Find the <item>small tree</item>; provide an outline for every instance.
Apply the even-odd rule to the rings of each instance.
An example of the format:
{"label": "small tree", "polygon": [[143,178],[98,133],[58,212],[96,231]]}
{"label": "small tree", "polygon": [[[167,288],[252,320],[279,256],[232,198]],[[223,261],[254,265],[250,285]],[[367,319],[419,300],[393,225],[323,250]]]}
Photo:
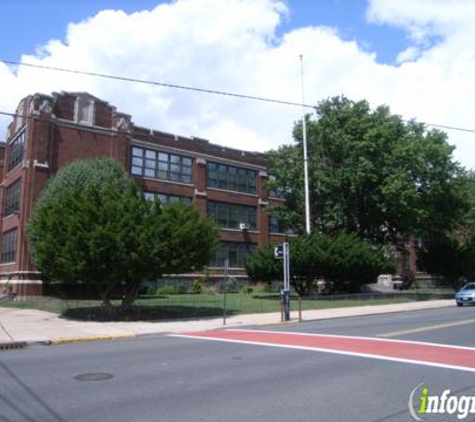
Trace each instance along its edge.
{"label": "small tree", "polygon": [[[382,250],[373,248],[367,243],[361,240],[354,234],[340,233],[332,237],[317,233],[290,240],[290,258],[291,284],[300,295],[305,295],[311,292],[317,279],[321,278],[328,282],[333,290],[340,291],[358,291],[361,285],[375,282],[378,275],[394,269],[394,263],[384,255]],[[254,282],[263,281],[268,281],[282,278],[282,261],[275,261],[273,255],[273,245],[256,251],[246,265],[247,274]]]}
{"label": "small tree", "polygon": [[195,208],[179,204],[161,208],[159,201],[147,201],[135,182],[114,159],[90,159],[73,163],[61,169],[48,184],[39,200],[28,226],[28,231],[33,257],[36,265],[46,278],[71,283],[82,282],[96,292],[110,316],[114,311],[111,302],[112,294],[121,287],[123,294],[121,309],[125,311],[131,307],[138,294],[143,281],[160,276],[165,273],[177,273],[199,269],[208,262],[217,241],[217,228]]}

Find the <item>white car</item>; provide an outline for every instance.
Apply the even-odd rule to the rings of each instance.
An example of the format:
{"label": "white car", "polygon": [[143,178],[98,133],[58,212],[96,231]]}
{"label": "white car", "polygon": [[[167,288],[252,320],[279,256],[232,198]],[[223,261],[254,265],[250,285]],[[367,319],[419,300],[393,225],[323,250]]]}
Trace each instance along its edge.
{"label": "white car", "polygon": [[457,305],[458,306],[462,306],[465,304],[475,304],[475,282],[470,282],[466,284],[456,293],[455,298]]}

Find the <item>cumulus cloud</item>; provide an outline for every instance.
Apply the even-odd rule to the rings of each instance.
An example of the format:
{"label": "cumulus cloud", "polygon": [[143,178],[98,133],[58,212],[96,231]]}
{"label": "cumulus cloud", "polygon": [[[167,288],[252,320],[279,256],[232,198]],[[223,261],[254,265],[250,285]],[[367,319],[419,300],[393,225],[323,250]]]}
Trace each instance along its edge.
{"label": "cumulus cloud", "polygon": [[[406,30],[413,43],[406,51],[401,51],[395,65],[378,64],[375,54],[354,41],[341,39],[336,29],[320,26],[293,29],[278,39],[277,30],[283,19],[290,19],[292,3],[273,0],[179,0],[172,3],[159,5],[153,10],[127,14],[121,11],[105,10],[85,21],[69,24],[64,40],[52,40],[32,55],[22,57],[22,62],[76,69],[141,79],[214,89],[299,102],[301,98],[299,54],[304,56],[306,103],[315,103],[330,96],[343,94],[354,99],[368,99],[372,105],[389,104],[394,112],[408,118],[470,128],[475,99],[475,86],[471,82],[475,68],[474,29],[471,24],[475,17],[469,0],[419,0],[373,0],[368,3],[367,18],[370,24],[397,26]],[[204,137],[227,146],[262,151],[291,141],[292,123],[301,117],[301,108],[147,85],[107,80],[84,76],[42,71],[25,67],[13,68],[0,63],[0,110],[14,110],[20,98],[31,93],[67,90],[86,91],[117,106],[119,110],[131,114],[136,124],[174,133]],[[475,168],[475,135],[450,132],[450,141],[458,146],[455,157],[465,165]]]}

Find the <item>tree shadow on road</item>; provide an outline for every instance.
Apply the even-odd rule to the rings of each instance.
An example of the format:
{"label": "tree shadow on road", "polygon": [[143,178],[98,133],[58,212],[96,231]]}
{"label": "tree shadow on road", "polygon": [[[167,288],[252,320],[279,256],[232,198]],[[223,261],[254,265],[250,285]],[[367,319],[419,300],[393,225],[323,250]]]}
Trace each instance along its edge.
{"label": "tree shadow on road", "polygon": [[[117,308],[112,315],[107,315],[103,307],[100,306],[90,307],[69,308],[60,313],[63,318],[85,321],[156,321],[184,319],[203,317],[218,317],[223,315],[223,309],[219,307],[198,306],[194,307],[175,305],[162,305],[158,306],[135,306],[128,311],[124,312]],[[227,313],[228,316],[235,314],[235,312],[228,310]]]}

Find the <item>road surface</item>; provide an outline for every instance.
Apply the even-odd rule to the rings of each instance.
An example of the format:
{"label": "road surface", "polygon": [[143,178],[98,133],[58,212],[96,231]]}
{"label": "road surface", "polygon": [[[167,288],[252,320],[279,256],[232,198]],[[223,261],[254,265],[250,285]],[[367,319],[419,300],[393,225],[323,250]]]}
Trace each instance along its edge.
{"label": "road surface", "polygon": [[[457,308],[442,309],[262,327],[244,331],[234,330],[215,333],[201,333],[186,337],[163,335],[124,340],[55,346],[40,346],[0,352],[0,422],[121,421],[193,421],[226,421],[293,422],[304,421],[341,422],[412,421],[408,408],[409,395],[414,388],[423,382],[433,392],[451,389],[452,394],[475,395],[475,307]],[[426,421],[458,420],[455,415],[431,415],[423,415]],[[475,413],[464,420],[475,420]],[[395,360],[387,354],[399,354]]]}

